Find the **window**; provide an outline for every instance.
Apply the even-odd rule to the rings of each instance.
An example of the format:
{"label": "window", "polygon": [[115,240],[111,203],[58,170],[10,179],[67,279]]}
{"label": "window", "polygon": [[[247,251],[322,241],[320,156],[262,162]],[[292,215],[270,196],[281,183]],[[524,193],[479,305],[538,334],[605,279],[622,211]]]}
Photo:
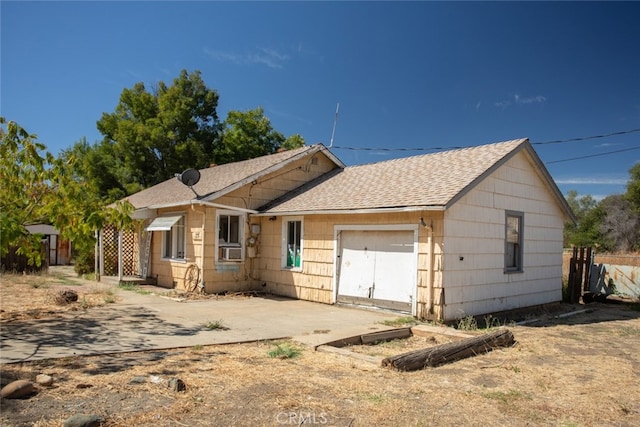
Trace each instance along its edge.
{"label": "window", "polygon": [[297,269],[301,268],[302,258],[302,219],[298,218],[291,218],[291,219],[283,221],[283,241],[284,245],[283,250],[283,267],[288,268]]}
{"label": "window", "polygon": [[521,212],[506,211],[505,243],[505,273],[516,272],[523,272],[523,226],[524,214]]}
{"label": "window", "polygon": [[242,260],[243,256],[242,244],[243,240],[243,231],[244,215],[236,213],[226,212],[219,212],[218,219],[218,237],[217,241],[218,251],[218,260],[223,261],[238,261]]}
{"label": "window", "polygon": [[163,245],[162,254],[163,258],[184,260],[186,257],[186,248],[185,221],[184,216],[180,216],[168,230],[163,231]]}

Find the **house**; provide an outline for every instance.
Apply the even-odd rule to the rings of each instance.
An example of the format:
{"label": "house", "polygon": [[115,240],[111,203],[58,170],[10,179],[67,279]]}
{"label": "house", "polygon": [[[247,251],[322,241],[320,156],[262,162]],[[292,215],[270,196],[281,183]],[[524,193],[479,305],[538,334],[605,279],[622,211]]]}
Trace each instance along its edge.
{"label": "house", "polygon": [[199,182],[190,188],[174,178],[126,198],[136,207],[135,217],[142,220],[131,251],[139,254],[138,271],[156,278],[159,286],[180,287],[195,278],[206,293],[263,289],[274,294],[330,304],[338,303],[364,305],[406,312],[423,319],[446,320],[561,301],[563,223],[573,218],[570,208],[527,139],[510,141],[348,167],[321,144],[201,170]]}

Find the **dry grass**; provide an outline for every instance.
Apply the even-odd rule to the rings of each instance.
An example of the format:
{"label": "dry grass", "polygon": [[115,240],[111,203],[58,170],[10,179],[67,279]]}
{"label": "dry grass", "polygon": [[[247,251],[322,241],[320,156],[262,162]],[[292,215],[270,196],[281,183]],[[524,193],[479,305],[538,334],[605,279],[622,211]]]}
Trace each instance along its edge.
{"label": "dry grass", "polygon": [[[197,346],[185,349],[70,358],[0,366],[2,382],[19,378],[34,379],[37,374],[45,373],[55,377],[53,387],[40,387],[38,394],[27,400],[2,401],[0,426],[60,426],[65,419],[76,413],[98,413],[107,419],[106,426],[262,426],[295,425],[380,426],[441,426],[464,425],[511,426],[625,426],[640,425],[640,313],[621,306],[605,306],[596,303],[592,312],[510,328],[516,337],[517,345],[447,365],[415,372],[397,372],[353,358],[329,353],[316,352],[297,343],[280,343],[303,349],[297,357],[284,359],[268,356],[277,343],[268,342],[215,346]],[[381,348],[399,353],[414,345],[429,344],[434,338],[439,344],[454,337],[435,336],[408,344],[410,340],[400,340],[362,350]],[[172,392],[165,384],[169,378],[181,378],[188,388],[183,392]],[[23,282],[22,291],[35,294],[48,288],[35,288]],[[145,383],[131,383],[133,377],[144,377]],[[4,276],[0,281],[0,289],[7,284]],[[3,293],[2,305],[8,304]]]}
{"label": "dry grass", "polygon": [[[0,276],[0,321],[6,321],[36,319],[55,316],[72,311],[84,310],[116,302],[118,298],[116,292],[112,287],[98,283],[93,283],[80,279],[75,279],[58,275],[50,275],[44,273],[32,275],[12,274],[4,274]],[[60,291],[71,290],[78,293],[78,301],[71,303],[66,303],[60,297]]]}

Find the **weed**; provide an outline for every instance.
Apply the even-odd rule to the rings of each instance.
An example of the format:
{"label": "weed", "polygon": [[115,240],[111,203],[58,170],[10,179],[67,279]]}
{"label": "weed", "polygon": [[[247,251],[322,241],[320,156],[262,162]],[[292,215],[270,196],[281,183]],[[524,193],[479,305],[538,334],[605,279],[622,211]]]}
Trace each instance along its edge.
{"label": "weed", "polygon": [[298,356],[303,352],[298,348],[289,343],[282,343],[280,344],[276,344],[276,347],[268,352],[268,356],[272,358],[287,359],[293,358]]}
{"label": "weed", "polygon": [[191,347],[192,352],[193,351],[197,351],[195,352],[203,350],[203,348],[204,348],[202,344],[198,344]]}
{"label": "weed", "polygon": [[[489,314],[489,315],[485,316],[484,319],[484,328],[489,329],[502,327],[507,325],[507,321],[506,320],[502,320]],[[514,326],[515,322],[512,321],[510,322],[511,326]]]}
{"label": "weed", "polygon": [[81,283],[80,283],[65,275],[54,273],[56,274],[51,274],[50,277],[52,277],[58,282],[67,286],[81,286]]}
{"label": "weed", "polygon": [[517,400],[527,397],[520,391],[511,389],[507,392],[498,391],[494,391],[482,393],[482,396],[488,399],[495,400],[508,405],[512,403]]}
{"label": "weed", "polygon": [[40,288],[44,289],[48,288],[48,284],[43,280],[36,280],[38,281],[33,281],[29,283],[30,286],[35,289],[40,289]]}
{"label": "weed", "polygon": [[368,400],[375,403],[379,403],[383,402],[384,398],[385,397],[381,394],[377,393],[364,393],[363,397]]}
{"label": "weed", "polygon": [[222,320],[218,320],[214,321],[210,321],[205,324],[205,328],[209,330],[226,330],[230,329],[226,326],[225,326]]}
{"label": "weed", "polygon": [[478,325],[476,319],[472,316],[471,315],[458,319],[457,329],[467,331],[471,331],[476,330],[478,329]]}
{"label": "weed", "polygon": [[89,303],[86,298],[86,296],[83,296],[81,302],[81,307],[84,311],[85,310],[89,307]]}
{"label": "weed", "polygon": [[379,322],[386,326],[390,326],[397,327],[403,326],[407,327],[415,325],[419,323],[416,318],[415,318],[411,316],[407,316],[405,317],[399,317],[394,319],[386,320]]}
{"label": "weed", "polygon": [[614,330],[615,334],[622,337],[627,337],[640,335],[640,329],[628,326],[629,327],[624,327],[618,328]]}
{"label": "weed", "polygon": [[118,286],[121,289],[134,292],[141,295],[148,295],[152,293],[151,291],[145,290],[140,287],[141,286],[136,283],[132,282],[120,282]]}
{"label": "weed", "polygon": [[107,292],[109,293],[105,293],[103,297],[105,303],[107,304],[111,304],[116,302],[116,297],[113,293]]}
{"label": "weed", "polygon": [[133,282],[129,282],[123,281],[118,284],[118,286],[119,288],[124,290],[131,291],[135,291],[139,289],[140,288],[139,285]]}
{"label": "weed", "polygon": [[82,277],[83,279],[91,281],[95,281],[96,279],[96,273],[85,273],[87,274],[83,274]]}

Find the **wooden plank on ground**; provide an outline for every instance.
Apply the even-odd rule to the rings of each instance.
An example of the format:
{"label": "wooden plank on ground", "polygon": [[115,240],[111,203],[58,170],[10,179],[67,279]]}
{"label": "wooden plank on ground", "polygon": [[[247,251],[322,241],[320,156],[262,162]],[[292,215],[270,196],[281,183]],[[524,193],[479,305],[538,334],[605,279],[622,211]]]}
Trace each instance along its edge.
{"label": "wooden plank on ground", "polygon": [[468,338],[476,336],[450,327],[427,325],[417,325],[411,328],[412,333],[417,336],[430,336],[434,334],[438,334],[457,337],[464,338]]}
{"label": "wooden plank on ground", "polygon": [[411,328],[398,328],[398,329],[376,332],[361,335],[361,344],[371,344],[383,341],[387,341],[395,339],[407,338],[412,335]]}

